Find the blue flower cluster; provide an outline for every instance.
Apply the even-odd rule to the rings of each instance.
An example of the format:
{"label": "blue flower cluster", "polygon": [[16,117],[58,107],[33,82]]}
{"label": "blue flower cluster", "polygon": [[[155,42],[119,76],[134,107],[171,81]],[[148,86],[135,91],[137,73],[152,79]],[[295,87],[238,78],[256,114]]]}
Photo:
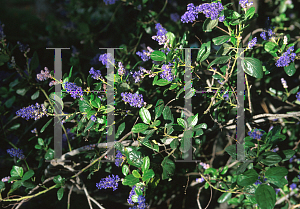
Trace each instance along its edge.
{"label": "blue flower cluster", "polygon": [[209,164],[207,164],[202,162],[198,163],[206,170],[207,169],[210,167]]}
{"label": "blue flower cluster", "polygon": [[292,62],[294,62],[296,55],[296,53],[292,53],[290,52],[294,51],[294,46],[290,46],[292,47],[289,47],[287,51],[281,55],[275,64],[278,67],[286,67]]}
{"label": "blue flower cluster", "polygon": [[93,79],[100,80],[102,78],[101,71],[99,70],[95,70],[92,66],[89,72],[89,74],[93,75],[91,76]]}
{"label": "blue flower cluster", "polygon": [[181,22],[183,23],[187,23],[191,22],[191,23],[197,19],[198,17],[199,10],[197,6],[197,10],[193,3],[191,3],[187,5],[187,11],[184,13],[185,14],[181,16]]}
{"label": "blue flower cluster", "polygon": [[94,122],[96,122],[97,119],[95,115],[92,115],[90,119]]}
{"label": "blue flower cluster", "polygon": [[[0,180],[3,182],[8,182],[10,178],[10,176],[6,177],[5,177]],[[13,183],[13,181],[10,182]]]}
{"label": "blue flower cluster", "polygon": [[250,2],[247,0],[240,0],[239,3],[241,6],[241,7],[245,9],[246,8],[249,6],[253,5],[253,2],[248,3]]}
{"label": "blue flower cluster", "polygon": [[300,92],[298,92],[296,96],[297,99],[300,103]]}
{"label": "blue flower cluster", "polygon": [[171,13],[170,15],[170,19],[175,22],[179,21],[180,19],[180,17],[178,13]]}
{"label": "blue flower cluster", "polygon": [[101,61],[104,66],[105,64],[108,69],[113,63],[113,65],[115,64],[115,60],[114,60],[112,55],[110,54],[104,53],[106,54],[103,54],[99,56],[99,61]]}
{"label": "blue flower cluster", "polygon": [[248,44],[248,48],[250,49],[254,47],[252,46],[255,46],[257,42],[257,37],[253,38]]}
{"label": "blue flower cluster", "polygon": [[[263,31],[260,35],[263,40],[268,40],[272,38],[275,34],[272,30],[271,28],[270,19],[269,17],[268,17],[265,24],[265,31]],[[268,34],[268,38],[266,34],[266,32]]]}
{"label": "blue flower cluster", "polygon": [[108,5],[116,4],[114,3],[118,0],[103,0],[103,1],[106,5],[110,4]]}
{"label": "blue flower cluster", "polygon": [[131,76],[134,78],[135,82],[136,83],[140,82],[142,78],[143,79],[144,78],[144,74],[142,73],[144,73],[141,68],[141,66],[137,72],[136,70],[133,74],[132,72],[130,73],[134,75]]}
{"label": "blue flower cluster", "polygon": [[19,149],[12,148],[11,149],[7,149],[7,153],[12,157],[16,157],[22,160],[23,159],[25,159],[25,157],[23,153],[23,150],[22,150],[18,148]]}
{"label": "blue flower cluster", "polygon": [[17,43],[19,46],[20,53],[21,51],[22,53],[28,50],[28,53],[30,49],[28,48],[29,46],[27,43],[26,45],[21,43],[21,42],[18,41]]}
{"label": "blue flower cluster", "polygon": [[151,47],[148,46],[147,49],[149,51],[143,50],[142,51],[142,52],[139,51],[135,53],[139,56],[140,56],[143,61],[148,61],[150,58],[151,53],[154,51]]}
{"label": "blue flower cluster", "polygon": [[115,164],[117,167],[121,166],[124,160],[123,157],[122,153],[118,150],[117,149],[116,159],[115,160]]}
{"label": "blue flower cluster", "polygon": [[140,95],[136,93],[134,94],[126,92],[122,92],[124,93],[121,93],[122,99],[124,102],[128,102],[132,107],[137,107],[141,108],[144,104],[145,103],[143,99],[143,95],[141,93]]}
{"label": "blue flower cluster", "polygon": [[293,182],[290,186],[290,189],[293,190],[298,186],[294,183]]}
{"label": "blue flower cluster", "polygon": [[95,144],[91,144],[89,145],[85,145],[83,148],[83,149],[88,150],[95,150],[93,149],[97,146]]}
{"label": "blue flower cluster", "polygon": [[109,176],[105,178],[102,178],[99,183],[96,183],[96,187],[99,189],[102,189],[113,188],[113,190],[114,192],[117,188],[118,190],[118,181],[120,181],[121,180],[118,175],[114,176],[112,173],[112,177]]}
{"label": "blue flower cluster", "polygon": [[169,41],[166,35],[167,34],[167,30],[165,28],[164,29],[160,23],[157,23],[155,27],[155,28],[157,31],[157,32],[156,36],[152,36],[152,39],[159,42],[157,43],[160,45],[164,45],[164,48],[166,48]]}
{"label": "blue flower cluster", "polygon": [[75,99],[77,98],[81,98],[83,95],[83,91],[81,87],[79,87],[74,83],[69,82],[65,82],[64,85],[65,85],[64,88],[67,92],[71,94],[71,97]]}
{"label": "blue flower cluster", "polygon": [[[149,208],[149,205],[146,203],[145,202],[146,200],[144,196],[140,195],[139,197],[138,195],[138,205],[136,206],[131,207],[128,209],[145,209]],[[132,200],[132,196],[136,195],[136,192],[133,190],[137,187],[135,186],[133,186],[131,192],[130,190],[129,199],[128,197],[127,202],[131,205],[135,204],[134,203]],[[140,189],[143,191],[143,188]]]}
{"label": "blue flower cluster", "polygon": [[163,71],[160,75],[161,78],[166,80],[171,81],[175,78],[174,77],[171,71],[171,67],[170,69],[171,64],[170,63],[167,65],[162,65],[162,69]]}
{"label": "blue flower cluster", "polygon": [[37,103],[36,102],[35,106],[33,105],[27,106],[29,107],[24,107],[16,112],[16,115],[21,117],[27,120],[32,119],[37,120],[43,117],[47,113],[46,110],[45,106],[42,103],[41,105]]}
{"label": "blue flower cluster", "polygon": [[[205,14],[206,18],[211,18],[213,20],[217,19],[219,16],[221,12],[224,8],[221,2],[217,2],[219,3],[214,3],[208,4],[210,3],[205,3],[199,6],[199,12],[203,12],[201,13]],[[219,20],[220,22],[223,18],[224,21],[224,19],[223,15],[220,21],[220,17]]]}
{"label": "blue flower cluster", "polygon": [[200,178],[196,178],[196,182],[201,183],[202,183],[206,180],[202,177]]}
{"label": "blue flower cluster", "polygon": [[252,129],[254,130],[248,132],[248,135],[253,139],[261,140],[261,138],[263,134],[263,130],[255,128],[256,129]]}

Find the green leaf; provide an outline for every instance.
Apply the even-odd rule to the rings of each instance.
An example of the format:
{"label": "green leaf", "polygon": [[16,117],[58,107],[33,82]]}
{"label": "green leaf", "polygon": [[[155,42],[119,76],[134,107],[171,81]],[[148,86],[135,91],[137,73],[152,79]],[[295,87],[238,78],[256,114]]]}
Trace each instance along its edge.
{"label": "green leaf", "polygon": [[119,124],[121,125],[119,126],[117,131],[116,134],[116,138],[117,138],[122,134],[125,129],[125,122],[121,123],[123,124]]}
{"label": "green leaf", "polygon": [[172,123],[174,123],[174,119],[170,109],[170,107],[166,106],[164,109],[162,114],[163,114],[164,121],[165,120],[171,120]]}
{"label": "green leaf", "polygon": [[63,99],[54,93],[56,92],[54,92],[50,94],[49,97],[54,103],[55,104],[59,103],[61,107],[62,110],[64,108],[64,104],[62,100]]}
{"label": "green leaf", "polygon": [[252,184],[256,182],[258,178],[258,174],[257,173],[254,169],[251,169],[247,171],[242,174],[238,175],[237,180],[237,184],[241,186],[247,186]]}
{"label": "green leaf", "polygon": [[58,176],[55,176],[53,180],[55,184],[62,184],[63,183],[63,179],[60,175],[56,175]]}
{"label": "green leaf", "polygon": [[220,36],[212,39],[212,41],[213,41],[215,45],[220,45],[226,42],[230,39],[230,36],[228,35],[222,35],[224,36]]}
{"label": "green leaf", "polygon": [[129,174],[131,175],[126,176],[122,182],[123,186],[124,185],[132,186],[139,182],[139,179],[133,176],[133,174]]}
{"label": "green leaf", "polygon": [[84,133],[90,129],[91,129],[95,122],[91,120],[90,120],[84,130]]}
{"label": "green leaf", "polygon": [[167,38],[169,40],[169,44],[172,48],[175,44],[175,35],[171,32],[167,32],[166,34]]}
{"label": "green leaf", "polygon": [[51,118],[42,128],[40,131],[40,133],[43,133],[46,128],[48,127],[51,122],[52,122],[53,118]]}
{"label": "green leaf", "polygon": [[22,88],[24,89],[19,89],[15,92],[18,94],[22,96],[24,96],[28,90],[28,88]]}
{"label": "green leaf", "polygon": [[87,112],[91,110],[91,108],[89,104],[86,100],[81,100],[83,101],[79,100],[78,105],[79,103],[79,108],[80,112]]}
{"label": "green leaf", "polygon": [[145,173],[145,171],[147,171],[149,169],[150,165],[150,160],[148,156],[147,156],[143,158],[143,163],[141,168],[143,173]]}
{"label": "green leaf", "polygon": [[13,167],[10,173],[11,175],[11,177],[22,177],[23,175],[23,168],[18,166],[13,166]]}
{"label": "green leaf", "polygon": [[50,148],[49,148],[44,157],[45,157],[46,160],[50,160],[54,159],[54,150]]}
{"label": "green leaf", "polygon": [[135,125],[134,126],[131,131],[134,133],[139,133],[144,131],[148,129],[149,126],[143,123],[139,123]]}
{"label": "green leaf", "polygon": [[39,60],[37,52],[35,51],[32,58],[30,62],[30,66],[28,67],[30,67],[30,71],[32,71],[36,69],[39,65]]}
{"label": "green leaf", "polygon": [[0,182],[0,194],[2,190],[5,189],[5,183],[1,181]]}
{"label": "green leaf", "polygon": [[201,47],[198,52],[197,56],[196,61],[199,62],[201,58],[202,58],[205,53],[206,49],[205,50],[205,46],[206,45],[202,44]]}
{"label": "green leaf", "polygon": [[125,150],[124,145],[119,142],[116,142],[114,146],[115,148],[123,153],[125,152]]}
{"label": "green leaf", "polygon": [[[232,156],[233,159],[237,159],[238,156],[243,156],[244,154],[244,145],[242,144],[233,144],[235,145],[231,145],[225,148],[225,151],[231,156]],[[237,154],[237,150],[239,151]],[[238,146],[238,150],[237,148]]]}
{"label": "green leaf", "polygon": [[29,179],[34,175],[34,171],[31,169],[27,171],[24,175],[22,179],[22,181],[25,181]]}
{"label": "green leaf", "polygon": [[20,186],[21,188],[22,182],[23,181],[17,181],[16,183],[15,181],[11,187],[12,190],[15,190],[19,188]]}
{"label": "green leaf", "polygon": [[256,190],[255,193],[255,198],[258,204],[261,209],[273,209],[275,205],[276,199],[276,194],[274,188],[265,184],[260,184]]}
{"label": "green leaf", "polygon": [[184,119],[180,118],[177,118],[177,123],[185,129],[187,128],[187,123]]}
{"label": "green leaf", "polygon": [[277,153],[273,152],[266,152],[262,154],[263,159],[259,161],[262,163],[268,166],[271,166],[276,164],[280,162],[282,159]]}
{"label": "green leaf", "polygon": [[159,99],[156,104],[155,109],[155,120],[160,117],[163,111],[164,107],[164,101],[161,99]]}
{"label": "green leaf", "polygon": [[148,170],[143,174],[142,181],[146,181],[154,177],[155,175],[154,171],[151,169]]}
{"label": "green leaf", "polygon": [[294,94],[298,92],[299,88],[299,86],[298,86],[294,88],[288,93],[290,94]]}
{"label": "green leaf", "polygon": [[13,104],[15,101],[16,97],[14,96],[13,96],[7,100],[4,104],[7,108],[11,108]]}
{"label": "green leaf", "polygon": [[293,150],[289,149],[290,150],[285,150],[277,152],[277,154],[279,154],[282,158],[282,162],[286,161],[292,158],[296,152],[297,151]]}
{"label": "green leaf", "polygon": [[40,94],[39,90],[37,91],[31,96],[31,100],[36,100],[39,96],[39,92]]}
{"label": "green leaf", "polygon": [[228,170],[228,166],[226,165],[227,166],[223,167],[221,174],[222,175],[226,174]]}
{"label": "green leaf", "polygon": [[139,114],[141,118],[145,124],[150,124],[151,120],[151,115],[148,109],[147,109],[143,107],[139,110]]}
{"label": "green leaf", "polygon": [[0,63],[4,63],[9,61],[10,57],[9,56],[5,54],[1,54],[0,57]]}
{"label": "green leaf", "polygon": [[203,31],[206,32],[211,32],[213,29],[214,28],[218,25],[218,19],[212,20],[209,18],[207,18],[204,23],[203,26]]}
{"label": "green leaf", "polygon": [[256,78],[262,78],[263,76],[263,71],[262,66],[260,60],[259,60],[255,58],[250,57],[246,57],[242,59],[242,67],[244,71],[245,72],[249,75]]}
{"label": "green leaf", "polygon": [[278,50],[275,48],[278,48],[278,45],[276,43],[272,42],[268,42],[264,45],[264,49],[268,52],[275,52]]}
{"label": "green leaf", "polygon": [[42,138],[38,138],[38,144],[42,146],[44,145],[44,142]]}
{"label": "green leaf", "polygon": [[288,76],[293,76],[295,73],[296,72],[295,63],[294,62],[289,65],[290,66],[284,67],[284,69],[285,71]]}
{"label": "green leaf", "polygon": [[246,20],[247,19],[251,19],[255,13],[255,7],[252,7],[248,9],[245,15]]}
{"label": "green leaf", "polygon": [[30,182],[26,181],[24,182],[22,182],[22,186],[23,186],[29,189],[32,189],[36,187],[36,185]]}
{"label": "green leaf", "polygon": [[172,174],[173,176],[173,174],[175,170],[175,163],[167,157],[165,157],[161,164],[162,168],[163,168],[162,179],[163,180],[168,179]]}
{"label": "green leaf", "polygon": [[129,169],[128,165],[124,164],[122,167],[122,172],[124,176],[127,176],[128,172],[129,174]]}
{"label": "green leaf", "polygon": [[219,57],[214,60],[209,64],[208,68],[209,68],[215,64],[223,64],[229,61],[231,57],[229,56],[222,56],[220,57]]}
{"label": "green leaf", "polygon": [[[206,123],[202,123],[194,127],[194,129],[200,129],[198,128],[207,129],[207,124]],[[198,113],[197,112],[197,114],[198,114]]]}
{"label": "green leaf", "polygon": [[284,177],[288,175],[288,170],[286,168],[282,167],[274,167],[270,168],[266,171],[265,176],[267,178],[267,182],[271,183],[277,186],[277,187],[284,188],[282,187],[288,183],[288,182]]}
{"label": "green leaf", "polygon": [[[73,65],[70,70],[68,78],[70,79],[72,75]],[[89,84],[88,86],[90,86]]]}
{"label": "green leaf", "polygon": [[205,53],[201,59],[200,58],[200,62],[201,62],[207,59],[210,54],[211,50],[211,41],[207,41],[209,42],[202,44],[207,48]]}
{"label": "green leaf", "polygon": [[141,176],[137,170],[133,170],[132,172],[133,176],[137,178],[141,178]]}
{"label": "green leaf", "polygon": [[60,188],[57,192],[58,201],[59,200],[61,200],[63,196],[64,190],[64,188]]}
{"label": "green leaf", "polygon": [[191,116],[187,119],[188,125],[188,127],[193,127],[197,124],[198,120],[198,112],[196,115],[192,116]]}
{"label": "green leaf", "polygon": [[157,120],[153,122],[154,123],[150,125],[150,128],[156,127],[160,125],[161,123],[161,121],[159,120]]}
{"label": "green leaf", "polygon": [[40,145],[35,145],[35,149],[42,149],[42,146]]}
{"label": "green leaf", "polygon": [[191,143],[193,135],[194,132],[191,130],[186,130],[188,131],[184,131],[183,139],[181,141],[180,151],[184,153],[188,152],[189,151],[191,147]]}
{"label": "green leaf", "polygon": [[165,79],[160,79],[158,80],[152,83],[154,84],[152,85],[165,86],[171,83],[173,81],[169,81]]}
{"label": "green leaf", "polygon": [[217,202],[218,200],[218,203],[222,203],[226,202],[231,198],[232,194],[233,193],[224,193],[218,198]]}
{"label": "green leaf", "polygon": [[161,51],[156,50],[150,54],[151,59],[154,61],[162,61],[166,60],[166,56],[165,53],[164,53]]}

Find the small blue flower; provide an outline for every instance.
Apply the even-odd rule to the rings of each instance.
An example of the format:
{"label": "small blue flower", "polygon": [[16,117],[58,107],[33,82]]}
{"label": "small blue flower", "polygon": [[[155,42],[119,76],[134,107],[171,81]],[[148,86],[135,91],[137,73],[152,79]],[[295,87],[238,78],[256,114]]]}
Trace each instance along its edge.
{"label": "small blue flower", "polygon": [[24,107],[16,112],[16,115],[21,117],[27,120],[32,119],[37,120],[41,118],[46,115],[47,112],[45,107],[44,104],[39,105],[41,104],[36,103],[35,106],[33,105],[26,107]]}
{"label": "small blue flower", "polygon": [[219,3],[210,3],[212,4],[206,3],[202,4],[195,8],[195,12],[203,12],[201,13],[205,14],[206,18],[212,18],[210,19],[214,20],[218,18],[220,13],[224,8],[221,2],[217,2]]}
{"label": "small blue flower", "polygon": [[250,2],[247,0],[240,0],[239,3],[240,4],[242,8],[247,8],[249,6],[253,5],[253,2],[248,3]]}
{"label": "small blue flower", "polygon": [[280,193],[280,189],[279,188],[275,188],[276,196],[278,193],[279,191]]}
{"label": "small blue flower", "polygon": [[178,13],[171,13],[170,15],[170,19],[175,22],[179,21],[180,19],[180,17]]}
{"label": "small blue flower", "polygon": [[159,42],[157,43],[160,45],[164,45],[164,48],[166,48],[167,44],[169,41],[169,40],[166,35],[167,34],[167,30],[165,28],[164,29],[160,23],[157,23],[155,27],[155,28],[157,31],[157,32],[156,36],[152,36],[152,39]]}
{"label": "small blue flower", "polygon": [[118,0],[103,0],[103,1],[106,5],[110,4],[108,5],[116,4],[114,3]]}
{"label": "small blue flower", "polygon": [[174,75],[172,74],[170,66],[172,65],[170,63],[167,65],[164,64],[162,67],[162,70],[164,70],[160,75],[161,78],[166,80],[171,81],[174,79]]}
{"label": "small blue flower", "polygon": [[122,63],[123,62],[118,62],[118,72],[119,76],[121,76],[125,74],[125,69]]}
{"label": "small blue flower", "polygon": [[22,44],[22,43],[18,41],[17,43],[19,46],[20,53],[21,51],[22,53],[28,50],[29,45],[27,44]]}
{"label": "small blue flower", "polygon": [[7,149],[7,153],[12,157],[16,157],[22,160],[23,159],[25,159],[25,157],[23,153],[23,150],[22,150],[18,148],[19,149],[12,148],[11,149]]}
{"label": "small blue flower", "polygon": [[278,67],[286,67],[292,62],[294,62],[296,55],[295,53],[291,53],[293,50],[294,52],[294,46],[291,47],[289,47],[287,51],[282,54],[283,55],[279,57],[279,58],[275,64]]}
{"label": "small blue flower", "polygon": [[264,30],[260,35],[263,40],[267,40],[266,33]]}
{"label": "small blue flower", "polygon": [[252,129],[254,130],[248,132],[248,135],[253,139],[261,140],[262,134],[263,136],[263,131],[260,129],[254,128],[256,129]]}
{"label": "small blue flower", "polygon": [[252,46],[255,46],[257,42],[257,37],[253,38],[248,44],[248,48],[250,49],[254,47]]}
{"label": "small blue flower", "polygon": [[104,178],[101,179],[99,183],[96,183],[96,186],[98,189],[102,189],[113,188],[113,192],[114,191],[117,189],[118,185],[118,181],[120,181],[121,180],[118,175],[114,176],[113,173],[111,178],[110,175],[108,177]]}
{"label": "small blue flower", "polygon": [[224,15],[219,17],[219,21],[222,22],[225,20],[225,16]]}
{"label": "small blue flower", "polygon": [[99,61],[101,61],[104,66],[105,64],[108,69],[113,63],[114,66],[115,62],[115,61],[110,53],[109,54],[105,53],[106,54],[103,54],[99,56]]}
{"label": "small blue flower", "polygon": [[95,115],[92,115],[90,119],[94,122],[96,122],[97,119]]}
{"label": "small blue flower", "polygon": [[91,76],[93,79],[100,80],[102,78],[101,71],[99,70],[95,70],[92,66],[89,72],[89,74],[93,75]]}
{"label": "small blue flower", "polygon": [[121,164],[122,166],[123,161],[124,161],[122,153],[118,150],[117,151],[115,162],[115,164],[118,168]]}
{"label": "small blue flower", "polygon": [[136,93],[134,94],[126,92],[122,92],[124,93],[121,93],[122,99],[124,102],[128,102],[132,107],[137,107],[141,108],[143,105],[144,103],[143,96],[141,93],[140,95]]}
{"label": "small blue flower", "polygon": [[299,102],[300,102],[300,92],[297,92],[297,93],[296,97]]}
{"label": "small blue flower", "polygon": [[71,97],[75,99],[77,98],[81,98],[83,95],[83,91],[81,87],[79,87],[74,83],[69,82],[65,82],[64,84],[64,88],[67,92],[71,94]]}
{"label": "small blue flower", "polygon": [[298,186],[294,183],[293,182],[290,186],[291,191],[292,190],[296,188]]}

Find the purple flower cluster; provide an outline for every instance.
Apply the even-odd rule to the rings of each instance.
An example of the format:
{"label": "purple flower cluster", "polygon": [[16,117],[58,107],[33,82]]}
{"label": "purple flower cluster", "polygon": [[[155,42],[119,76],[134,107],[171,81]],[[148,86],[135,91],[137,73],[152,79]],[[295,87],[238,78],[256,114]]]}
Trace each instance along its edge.
{"label": "purple flower cluster", "polygon": [[185,14],[181,16],[181,22],[183,23],[187,23],[191,22],[191,23],[197,19],[198,17],[199,10],[197,6],[197,10],[193,3],[191,3],[187,5],[187,11],[184,13]]}
{"label": "purple flower cluster", "polygon": [[121,76],[125,74],[125,69],[122,63],[123,62],[118,62],[118,72],[119,76]]}
{"label": "purple flower cluster", "polygon": [[196,178],[196,182],[197,182],[201,183],[205,181],[206,180],[202,177],[200,178]]}
{"label": "purple flower cluster", "polygon": [[106,5],[110,4],[108,5],[116,4],[114,3],[118,0],[103,0],[103,1]]}
{"label": "purple flower cluster", "polygon": [[199,12],[203,12],[201,13],[205,14],[206,18],[211,18],[213,20],[217,19],[220,13],[224,8],[221,2],[217,2],[219,3],[214,3],[208,4],[210,3],[205,3],[201,5],[199,5]]}
{"label": "purple flower cluster", "polygon": [[43,71],[42,69],[40,74],[37,74],[37,79],[41,81],[47,80],[48,78],[52,78],[52,77],[47,67],[45,67]]}
{"label": "purple flower cluster", "polygon": [[122,153],[118,150],[117,149],[116,159],[115,160],[115,164],[117,167],[121,166],[124,160],[123,157]]}
{"label": "purple flower cluster", "polygon": [[21,42],[18,41],[17,43],[19,46],[20,53],[21,51],[22,53],[26,51],[29,52],[30,48],[28,48],[29,46],[27,43],[26,45],[21,43]]}
{"label": "purple flower cluster", "polygon": [[94,150],[94,149],[96,145],[95,144],[91,144],[90,145],[86,145],[82,148],[84,149],[87,150]]}
{"label": "purple flower cluster", "polygon": [[101,71],[99,70],[95,70],[92,66],[89,72],[89,74],[93,75],[91,76],[93,79],[100,80],[102,78]]}
{"label": "purple flower cluster", "polygon": [[114,191],[117,189],[118,185],[118,181],[120,181],[121,180],[118,175],[114,176],[112,173],[112,177],[109,176],[105,178],[102,178],[99,183],[96,183],[96,187],[99,189],[102,189],[113,188],[113,192]]}
{"label": "purple flower cluster", "polygon": [[49,83],[50,88],[51,86],[61,84],[63,82],[61,78],[60,81],[55,80],[54,82],[54,80],[50,82]]}
{"label": "purple flower cluster", "polygon": [[175,78],[174,77],[171,71],[171,67],[170,69],[171,64],[170,63],[167,65],[162,65],[162,69],[163,71],[160,75],[161,78],[166,80],[171,81]]}
{"label": "purple flower cluster", "polygon": [[77,98],[81,98],[83,95],[83,91],[81,87],[79,87],[74,83],[69,82],[65,82],[64,84],[64,88],[67,92],[71,94],[71,97],[75,99]]}
{"label": "purple flower cluster", "polygon": [[170,15],[170,19],[175,22],[178,22],[180,19],[180,17],[178,13],[171,13]]}
{"label": "purple flower cluster", "polygon": [[46,110],[45,106],[43,104],[39,105],[37,102],[34,107],[34,105],[27,106],[29,107],[24,107],[16,112],[16,115],[21,117],[27,120],[32,119],[37,120],[43,117],[47,113]]}
{"label": "purple flower cluster", "polygon": [[252,46],[255,46],[257,42],[257,37],[253,38],[248,44],[248,48],[250,49],[254,47]]}
{"label": "purple flower cluster", "polygon": [[248,132],[248,135],[253,139],[261,140],[261,138],[263,134],[263,130],[255,128],[256,129],[252,129],[254,130]]}
{"label": "purple flower cluster", "polygon": [[[0,180],[3,182],[8,182],[10,178],[10,176],[6,177],[5,177]],[[13,181],[10,182],[13,183]]]}
{"label": "purple flower cluster", "polygon": [[290,52],[294,51],[294,46],[290,46],[292,47],[289,47],[287,51],[281,55],[275,64],[278,67],[286,67],[292,62],[294,62],[296,55],[296,53],[292,53]]}
{"label": "purple flower cluster", "polygon": [[148,46],[147,49],[149,51],[143,50],[142,51],[142,52],[139,51],[135,53],[139,56],[140,56],[143,61],[148,61],[150,58],[151,53],[154,51],[151,47]]}
{"label": "purple flower cluster", "polygon": [[[260,35],[263,40],[268,40],[272,38],[275,34],[272,30],[271,27],[270,22],[270,18],[268,17],[265,24],[266,28],[265,26],[265,31],[263,31]],[[268,34],[268,38],[267,36],[266,34]]]}
{"label": "purple flower cluster", "polygon": [[297,186],[295,183],[294,184],[293,182],[290,186],[290,189],[293,190],[298,187]]}
{"label": "purple flower cluster", "polygon": [[128,102],[132,107],[137,107],[141,108],[145,103],[143,99],[143,95],[141,93],[140,95],[136,93],[134,94],[126,92],[122,92],[124,93],[121,93],[122,99],[124,102]]}
{"label": "purple flower cluster", "polygon": [[139,70],[134,72],[134,73],[131,72],[132,75],[133,73],[132,77],[134,78],[135,82],[136,83],[140,82],[142,78],[143,80],[144,76],[144,72],[141,70],[145,68],[139,67]]}
{"label": "purple flower cluster", "polygon": [[[145,209],[149,208],[149,205],[146,203],[145,202],[146,200],[144,196],[140,195],[138,197],[138,205],[136,206],[131,207],[128,209]],[[127,202],[131,205],[135,204],[134,203],[132,199],[132,196],[136,195],[136,193],[134,189],[137,187],[135,186],[133,186],[131,192],[130,190],[129,199],[128,197]],[[140,189],[143,191],[143,188]]]}
{"label": "purple flower cluster", "polygon": [[90,119],[94,122],[96,122],[97,119],[95,115],[92,115]]}
{"label": "purple flower cluster", "polygon": [[210,167],[209,164],[207,164],[202,162],[198,163],[206,170],[207,169]]}
{"label": "purple flower cluster", "polygon": [[296,96],[297,99],[300,103],[300,92],[298,92]]}
{"label": "purple flower cluster", "polygon": [[167,30],[165,28],[164,29],[160,23],[157,23],[155,27],[155,28],[157,31],[157,32],[156,36],[152,36],[152,39],[159,42],[157,43],[160,45],[164,45],[164,48],[166,48],[169,41],[169,40],[166,35],[167,34]]}
{"label": "purple flower cluster", "polygon": [[240,0],[239,3],[241,6],[241,7],[245,9],[246,8],[249,6],[253,5],[253,2],[248,3],[250,2],[247,0]]}
{"label": "purple flower cluster", "polygon": [[25,157],[23,153],[23,150],[22,150],[18,148],[19,149],[12,148],[11,149],[7,149],[7,153],[12,157],[16,157],[22,160],[23,159],[25,159]]}
{"label": "purple flower cluster", "polygon": [[113,58],[111,54],[108,54],[106,53],[99,56],[99,61],[101,61],[104,66],[105,64],[108,69],[111,65],[112,64],[114,65],[115,64],[115,60]]}
{"label": "purple flower cluster", "polygon": [[33,133],[37,136],[38,136],[37,129],[35,127],[32,131],[31,129],[31,133]]}

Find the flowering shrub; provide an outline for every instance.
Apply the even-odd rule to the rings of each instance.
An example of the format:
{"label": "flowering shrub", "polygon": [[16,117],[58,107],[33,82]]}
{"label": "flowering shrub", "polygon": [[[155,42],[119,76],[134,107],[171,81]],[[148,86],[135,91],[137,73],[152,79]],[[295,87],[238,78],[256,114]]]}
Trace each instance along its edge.
{"label": "flowering shrub", "polygon": [[[59,201],[66,199],[70,208],[70,197],[74,186],[84,193],[91,209],[91,202],[102,208],[86,188],[98,189],[96,193],[126,193],[126,198],[120,198],[128,208],[152,208],[165,201],[164,208],[176,208],[176,191],[183,195],[188,191],[195,194],[185,198],[194,198],[194,207],[202,208],[206,204],[227,204],[231,207],[271,209],[277,207],[298,207],[299,163],[299,109],[300,101],[298,60],[300,51],[299,44],[300,40],[285,32],[286,11],[293,8],[293,2],[282,0],[274,3],[283,15],[268,20],[263,28],[245,33],[250,24],[259,17],[251,1],[241,0],[228,3],[224,0],[196,4],[184,2],[174,14],[179,2],[164,3],[160,13],[147,8],[154,5],[154,1],[103,0],[97,11],[90,2],[65,1],[71,11],[63,17],[73,18],[76,23],[62,26],[64,30],[71,31],[78,27],[76,35],[84,46],[80,49],[72,45],[70,68],[64,65],[62,78],[58,74],[58,68],[45,67],[36,51],[31,56],[29,46],[18,41],[14,48],[5,40],[4,25],[0,26],[1,49],[0,56],[0,65],[10,70],[15,70],[18,77],[2,79],[9,84],[1,86],[1,99],[4,106],[1,110],[4,116],[1,120],[5,137],[2,143],[9,147],[5,154],[10,166],[8,172],[3,171],[0,183],[0,200],[4,205],[14,201],[21,206],[26,201],[55,189]],[[125,7],[138,14],[138,36],[133,35],[139,43],[122,44],[112,53],[108,52],[90,54],[88,65],[80,66],[87,56],[83,51],[91,48],[97,33],[92,28],[107,17],[100,12],[103,6],[115,8],[115,16],[119,7]],[[166,16],[170,19],[170,24],[162,24],[160,16],[168,5],[174,11]],[[22,56],[20,60],[14,58],[14,50],[17,46]],[[18,130],[20,137],[16,141],[11,135]],[[107,29],[114,18],[110,19],[107,27],[100,30],[98,35]],[[212,193],[216,199],[213,203],[209,198]],[[92,26],[80,21],[85,20],[91,21]],[[191,41],[195,35],[195,41],[193,50]],[[24,70],[20,63],[26,59]],[[68,199],[63,193],[69,189]],[[138,49],[141,40],[146,43]],[[22,97],[17,105],[16,96]],[[196,34],[190,27],[198,28]],[[39,101],[32,105],[28,104],[35,100]],[[148,35],[142,39],[144,32]],[[121,38],[126,36],[118,33]],[[216,194],[212,190],[221,192]]]}

